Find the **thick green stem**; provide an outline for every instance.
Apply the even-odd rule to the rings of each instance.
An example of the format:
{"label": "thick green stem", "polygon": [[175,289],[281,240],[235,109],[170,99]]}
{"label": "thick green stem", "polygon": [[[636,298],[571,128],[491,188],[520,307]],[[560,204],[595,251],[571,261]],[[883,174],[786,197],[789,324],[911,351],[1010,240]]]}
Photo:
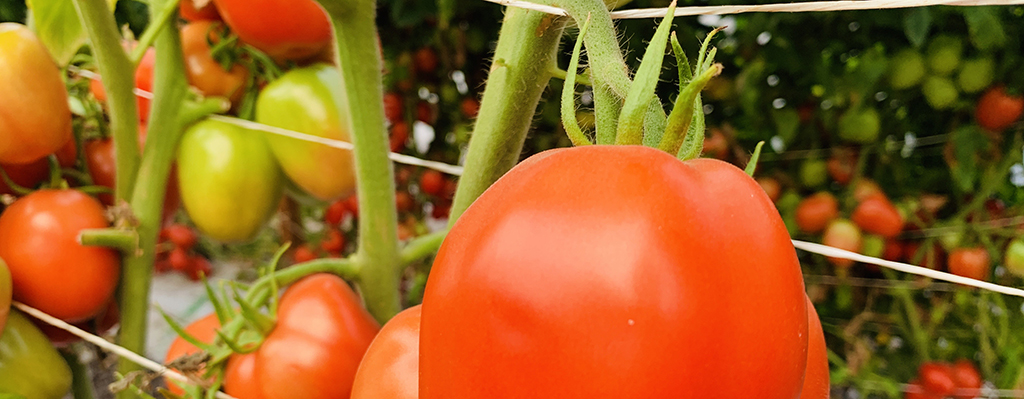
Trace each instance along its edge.
{"label": "thick green stem", "polygon": [[74,346],[65,350],[60,351],[61,356],[65,359],[72,372],[72,394],[75,399],[93,399],[95,396],[93,389],[92,382],[87,366],[83,365],[76,352]]}
{"label": "thick green stem", "polygon": [[[178,140],[183,129],[180,118],[188,90],[179,32],[168,26],[157,35],[156,42],[156,66],[154,72],[152,111],[149,123],[149,132],[131,203],[138,222],[137,230],[141,249],[136,256],[126,255],[122,272],[121,293],[121,309],[122,321],[119,339],[120,345],[139,354],[144,351],[149,307],[148,302],[157,239],[162,220],[162,208],[168,179]],[[122,374],[139,369],[137,365],[122,359],[119,369]],[[154,0],[150,2],[151,10],[161,10],[168,1]],[[130,397],[131,393],[123,392],[118,397]]]}
{"label": "thick green stem", "polygon": [[92,51],[98,65],[107,97],[110,114],[110,121],[116,156],[116,170],[121,172],[116,174],[115,188],[115,196],[118,202],[130,200],[140,160],[138,152],[138,128],[139,122],[137,105],[134,93],[134,67],[121,45],[121,37],[113,15],[106,0],[72,0],[88,34]]}
{"label": "thick green stem", "polygon": [[354,258],[361,271],[359,283],[368,311],[383,323],[402,310],[399,290],[401,261],[399,257],[393,164],[389,158],[389,141],[384,122],[383,100],[382,65],[377,44],[376,15],[376,0],[318,0],[332,18],[337,49],[336,58],[342,74],[348,101],[355,161],[359,201],[359,222],[358,249]]}
{"label": "thick green stem", "polygon": [[550,66],[554,61],[567,19],[543,13],[510,7],[506,12],[477,120],[466,156],[465,169],[472,172],[461,177],[450,215],[450,227],[476,198],[517,163],[541,96],[550,78]]}
{"label": "thick green stem", "polygon": [[132,230],[127,230],[106,228],[104,229],[87,229],[80,232],[78,239],[81,245],[92,246],[103,246],[117,249],[125,254],[135,254],[139,248],[139,237],[136,231]]}

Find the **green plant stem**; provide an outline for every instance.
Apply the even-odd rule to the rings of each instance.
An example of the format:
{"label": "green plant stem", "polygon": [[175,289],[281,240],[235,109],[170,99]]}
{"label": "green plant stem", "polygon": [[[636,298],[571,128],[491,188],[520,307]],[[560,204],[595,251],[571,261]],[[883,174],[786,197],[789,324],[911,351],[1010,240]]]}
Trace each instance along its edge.
{"label": "green plant stem", "polygon": [[[164,29],[177,13],[179,0],[172,0],[166,2],[155,17],[146,28],[135,47],[130,54],[130,61],[136,68],[145,54],[148,48],[152,45],[156,38],[158,33]],[[184,0],[188,2],[193,0]]]}
{"label": "green plant stem", "polygon": [[954,221],[963,220],[970,214],[981,207],[1002,185],[1005,180],[1006,176],[1010,171],[1011,166],[1021,160],[1021,140],[1019,134],[1015,138],[1009,148],[1008,154],[1004,155],[1002,162],[986,173],[980,188],[969,203],[963,206],[959,212],[950,219]]}
{"label": "green plant stem", "polygon": [[[891,290],[901,303],[907,316],[910,328],[908,332],[913,340],[914,347],[919,357],[919,363],[930,360],[929,346],[929,340],[926,332],[921,324],[921,316],[914,301],[912,292],[905,286],[895,286]],[[885,277],[892,281],[899,281],[894,271],[883,267],[882,271]],[[929,245],[929,242],[924,245]]]}
{"label": "green plant stem", "polygon": [[436,253],[449,231],[445,230],[418,237],[409,242],[401,251],[400,258],[403,265],[408,265]]}
{"label": "green plant stem", "polygon": [[121,37],[113,15],[106,0],[72,0],[88,35],[93,54],[98,65],[107,97],[110,114],[110,124],[115,147],[117,173],[115,183],[115,197],[118,203],[130,200],[140,162],[138,151],[138,127],[139,123],[136,99],[133,90],[135,85],[133,65],[121,45]]}
{"label": "green plant stem", "polygon": [[541,96],[550,78],[550,66],[554,61],[567,19],[543,13],[515,8],[508,8],[505,14],[487,84],[482,97],[480,109],[466,156],[465,169],[471,172],[460,179],[450,216],[449,226],[453,226],[455,222],[476,198],[517,163]]}
{"label": "green plant stem", "polygon": [[[569,75],[567,71],[561,69],[554,65],[549,71],[551,77],[563,80],[566,80]],[[576,83],[582,85],[589,86],[592,84],[590,80],[586,75],[576,74],[575,79],[574,77]]]}
{"label": "green plant stem", "polygon": [[136,231],[108,228],[103,229],[87,229],[80,232],[78,240],[82,245],[91,246],[103,246],[117,249],[123,253],[128,254],[135,254],[139,248],[139,237]]}
{"label": "green plant stem", "polygon": [[980,363],[983,375],[990,376],[995,375],[995,364],[998,360],[998,356],[993,349],[991,339],[989,332],[992,326],[991,319],[991,304],[989,300],[987,291],[982,291],[977,299],[978,323],[983,327],[978,330],[978,337],[981,355]]}
{"label": "green plant stem", "polygon": [[348,102],[355,161],[359,201],[359,222],[358,249],[354,257],[361,271],[359,283],[367,308],[382,324],[401,311],[401,299],[399,291],[401,266],[397,234],[397,219],[393,165],[389,158],[389,143],[384,121],[383,100],[382,65],[377,44],[376,0],[318,0],[331,17],[337,44],[336,59],[343,76]]}
{"label": "green plant stem", "polygon": [[[162,220],[162,208],[168,179],[178,140],[184,130],[180,120],[188,90],[179,32],[168,25],[157,36],[155,41],[156,55],[153,90],[152,111],[148,124],[149,132],[138,176],[130,204],[138,221],[137,231],[139,236],[141,250],[134,256],[126,254],[122,271],[121,292],[121,309],[122,321],[119,338],[120,345],[139,354],[144,351],[149,307],[148,302],[157,239]],[[139,369],[137,365],[122,359],[118,370],[123,374]],[[151,10],[161,10],[167,0],[151,0],[150,4]],[[127,391],[118,395],[123,398],[133,395]]]}
{"label": "green plant stem", "polygon": [[81,362],[77,354],[74,350],[75,346],[70,348],[59,351],[71,370],[72,374],[72,394],[75,399],[93,399],[95,396],[93,391],[92,380],[86,367]]}

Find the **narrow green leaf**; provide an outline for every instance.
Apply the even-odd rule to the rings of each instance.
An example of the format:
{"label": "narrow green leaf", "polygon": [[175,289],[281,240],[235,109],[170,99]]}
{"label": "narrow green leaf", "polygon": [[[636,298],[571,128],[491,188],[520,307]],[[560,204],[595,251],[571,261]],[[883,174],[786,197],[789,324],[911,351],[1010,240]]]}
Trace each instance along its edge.
{"label": "narrow green leaf", "polygon": [[207,343],[202,342],[192,335],[186,332],[184,328],[161,309],[158,306],[157,309],[167,323],[177,334],[180,337],[189,343],[203,350],[208,352],[212,350],[213,346]]}
{"label": "narrow green leaf", "polygon": [[579,60],[583,44],[583,40],[591,21],[589,13],[584,23],[577,38],[566,74],[561,97],[561,115],[562,123],[570,140],[574,146],[588,145],[592,144],[580,127],[576,118],[575,95],[575,84]]}
{"label": "narrow green leaf", "polygon": [[272,330],[276,323],[276,319],[262,313],[242,296],[234,286],[231,286],[235,301],[239,306],[241,314],[248,325],[265,337]]}
{"label": "narrow green leaf", "polygon": [[757,165],[763,146],[765,142],[760,140],[756,146],[754,151],[745,169],[747,175],[753,177],[756,170]]}
{"label": "narrow green leaf", "polygon": [[689,60],[687,59],[679,41],[678,40],[675,32],[672,32],[670,39],[672,48],[676,59],[679,76],[680,85],[686,84],[693,77],[693,72],[690,68]]}
{"label": "narrow green leaf", "polygon": [[919,48],[924,45],[928,37],[932,22],[932,17],[930,8],[926,7],[917,7],[908,11],[904,20],[904,33],[913,46]]}
{"label": "narrow green leaf", "polygon": [[647,48],[633,83],[627,95],[619,119],[616,137],[616,144],[635,145],[643,144],[643,127],[645,118],[649,105],[654,97],[661,70],[676,5],[675,0],[669,6],[666,18],[660,24]]}
{"label": "narrow green leaf", "polygon": [[591,80],[593,85],[595,116],[595,132],[597,143],[603,145],[607,145],[614,144],[618,122],[618,117],[621,111],[621,100],[615,95],[610,86],[600,80],[595,74],[591,74]]}
{"label": "narrow green leaf", "polygon": [[209,299],[214,308],[214,310],[221,325],[225,324],[232,319],[232,311],[227,305],[214,291],[205,275],[201,277],[203,285]]}

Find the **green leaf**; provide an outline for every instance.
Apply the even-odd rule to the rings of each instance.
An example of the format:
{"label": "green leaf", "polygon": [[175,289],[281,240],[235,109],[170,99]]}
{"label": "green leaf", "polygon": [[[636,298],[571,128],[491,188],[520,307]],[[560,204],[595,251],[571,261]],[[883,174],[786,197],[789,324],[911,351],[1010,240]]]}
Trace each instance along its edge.
{"label": "green leaf", "polygon": [[952,176],[959,189],[965,192],[973,192],[979,175],[980,154],[986,150],[988,139],[977,126],[971,125],[956,129],[952,134],[953,159],[948,161]]}
{"label": "green leaf", "polygon": [[904,20],[904,32],[913,46],[919,48],[924,45],[928,37],[932,22],[932,18],[930,9],[926,7],[917,7],[908,12]]}
{"label": "green leaf", "polygon": [[980,50],[987,50],[1002,47],[1006,44],[1007,38],[1005,30],[995,7],[984,7],[976,6],[974,7],[964,7],[963,12],[969,29],[971,42]]}
{"label": "green leaf", "polygon": [[[26,0],[29,11],[28,23],[60,66],[67,65],[76,52],[86,43],[87,35],[74,5],[71,0]],[[117,0],[108,0],[112,12]]]}

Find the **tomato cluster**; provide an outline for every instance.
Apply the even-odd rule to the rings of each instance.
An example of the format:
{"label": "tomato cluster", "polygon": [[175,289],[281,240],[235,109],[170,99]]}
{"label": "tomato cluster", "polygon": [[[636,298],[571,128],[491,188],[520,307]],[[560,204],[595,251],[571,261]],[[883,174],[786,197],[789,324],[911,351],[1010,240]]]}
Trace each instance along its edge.
{"label": "tomato cluster", "polygon": [[973,363],[965,359],[961,359],[952,364],[939,362],[926,362],[921,364],[918,370],[917,380],[912,381],[904,396],[905,399],[935,399],[951,397],[959,399],[968,399],[980,396],[984,381]]}
{"label": "tomato cluster", "polygon": [[157,272],[177,271],[182,273],[192,281],[198,281],[212,273],[212,267],[210,261],[202,255],[194,251],[198,240],[196,233],[188,226],[181,224],[169,224],[160,231],[159,242],[160,251],[158,251],[155,266]]}

